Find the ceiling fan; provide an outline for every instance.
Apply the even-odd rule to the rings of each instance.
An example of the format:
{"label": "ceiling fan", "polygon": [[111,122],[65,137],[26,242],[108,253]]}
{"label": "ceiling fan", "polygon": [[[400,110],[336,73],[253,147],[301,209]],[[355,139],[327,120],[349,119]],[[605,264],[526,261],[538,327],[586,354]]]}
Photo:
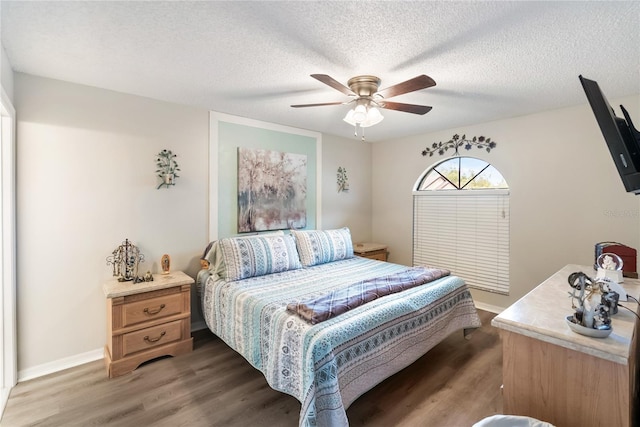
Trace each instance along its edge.
{"label": "ceiling fan", "polygon": [[392,102],[386,99],[403,94],[431,87],[437,85],[433,79],[423,74],[403,82],[378,91],[381,81],[378,77],[370,75],[362,75],[350,78],[345,86],[326,74],[314,74],[310,76],[352,98],[346,101],[323,103],[290,105],[295,108],[355,104],[355,107],[348,112],[344,119],[348,123],[356,126],[356,137],[358,126],[362,128],[372,126],[382,121],[383,117],[376,107],[422,115],[430,111],[433,107],[421,105]]}

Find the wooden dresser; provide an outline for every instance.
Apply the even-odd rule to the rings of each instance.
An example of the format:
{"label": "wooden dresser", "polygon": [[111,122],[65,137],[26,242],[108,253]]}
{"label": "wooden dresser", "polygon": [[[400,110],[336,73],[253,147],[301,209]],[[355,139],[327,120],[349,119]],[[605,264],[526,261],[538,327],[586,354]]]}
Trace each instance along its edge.
{"label": "wooden dresser", "polygon": [[354,254],[362,257],[384,261],[387,261],[388,255],[387,246],[382,244],[376,243],[370,243],[359,243],[353,244]]}
{"label": "wooden dresser", "polygon": [[170,355],[175,356],[192,351],[190,300],[191,286],[195,281],[180,270],[168,274],[153,274],[154,280],[135,284],[131,282],[119,282],[115,279],[104,284],[103,288],[107,301],[107,344],[105,348],[105,363],[110,378],[131,372],[144,362],[161,356]]}
{"label": "wooden dresser", "polygon": [[[622,307],[612,318],[613,332],[606,338],[593,338],[574,333],[567,324],[565,318],[573,313],[569,296],[568,276],[574,272],[581,271],[593,278],[597,275],[591,266],[567,265],[493,319],[492,325],[499,328],[503,346],[503,405],[505,414],[528,416],[560,426],[609,426],[624,427],[640,425],[640,403],[639,380],[640,375],[638,330],[640,322],[634,314]],[[640,297],[640,280],[625,278],[622,284],[628,293],[636,298]],[[638,305],[630,299],[622,304],[638,313]]]}

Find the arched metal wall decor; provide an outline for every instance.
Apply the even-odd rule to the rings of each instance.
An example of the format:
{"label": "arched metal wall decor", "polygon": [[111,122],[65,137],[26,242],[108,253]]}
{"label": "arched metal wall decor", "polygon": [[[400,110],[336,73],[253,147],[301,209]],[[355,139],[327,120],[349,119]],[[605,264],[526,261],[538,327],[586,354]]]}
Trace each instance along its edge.
{"label": "arched metal wall decor", "polygon": [[441,141],[437,143],[434,142],[431,146],[424,149],[421,154],[424,156],[431,156],[435,153],[442,155],[450,149],[455,149],[454,156],[459,154],[458,151],[460,147],[462,147],[467,150],[471,150],[474,146],[480,149],[484,149],[489,152],[498,145],[497,143],[489,138],[482,136],[477,137],[475,136],[468,140],[464,134],[461,138],[458,134],[454,134],[450,140],[445,142]]}

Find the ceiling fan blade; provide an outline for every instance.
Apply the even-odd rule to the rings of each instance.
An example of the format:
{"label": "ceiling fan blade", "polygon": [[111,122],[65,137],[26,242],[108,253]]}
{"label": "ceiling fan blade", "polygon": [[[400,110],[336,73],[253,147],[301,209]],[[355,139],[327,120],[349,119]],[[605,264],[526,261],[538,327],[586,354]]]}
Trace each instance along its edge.
{"label": "ceiling fan blade", "polygon": [[428,76],[424,75],[420,75],[406,81],[389,87],[377,92],[377,95],[380,95],[385,98],[389,98],[403,94],[431,87],[436,85],[435,81]]}
{"label": "ceiling fan blade", "polygon": [[355,96],[356,94],[350,89],[346,86],[337,81],[331,77],[327,75],[323,74],[311,74],[311,78],[312,77],[329,86],[341,92],[346,95]]}
{"label": "ceiling fan blade", "polygon": [[323,106],[336,105],[341,105],[346,103],[344,102],[331,102],[329,103],[322,103],[308,104],[304,104],[292,105],[290,106],[294,108],[309,107]]}
{"label": "ceiling fan blade", "polygon": [[423,115],[430,111],[433,107],[429,106],[401,103],[385,101],[378,102],[381,108],[411,113]]}

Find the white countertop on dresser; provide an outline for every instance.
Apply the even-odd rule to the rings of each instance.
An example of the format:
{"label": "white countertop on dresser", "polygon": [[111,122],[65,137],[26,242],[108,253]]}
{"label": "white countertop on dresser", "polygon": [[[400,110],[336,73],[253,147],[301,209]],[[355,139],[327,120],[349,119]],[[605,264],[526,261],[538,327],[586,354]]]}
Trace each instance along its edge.
{"label": "white countertop on dresser", "polygon": [[154,281],[134,283],[132,281],[124,282],[120,282],[115,278],[103,284],[103,290],[106,297],[111,298],[119,297],[146,292],[169,288],[171,287],[185,285],[194,283],[194,279],[181,271],[173,271],[168,274],[153,274]]}
{"label": "white countertop on dresser", "polygon": [[[516,333],[614,362],[626,365],[631,351],[630,346],[637,318],[634,314],[622,307],[612,318],[612,332],[607,338],[594,338],[581,335],[572,331],[567,324],[565,318],[573,313],[570,295],[571,288],[567,280],[571,273],[581,271],[595,279],[596,273],[592,266],[569,264],[539,285],[492,320],[492,325],[497,328]],[[640,299],[640,280],[625,278],[622,285],[630,296]],[[620,303],[638,313],[638,306],[632,299]]]}

